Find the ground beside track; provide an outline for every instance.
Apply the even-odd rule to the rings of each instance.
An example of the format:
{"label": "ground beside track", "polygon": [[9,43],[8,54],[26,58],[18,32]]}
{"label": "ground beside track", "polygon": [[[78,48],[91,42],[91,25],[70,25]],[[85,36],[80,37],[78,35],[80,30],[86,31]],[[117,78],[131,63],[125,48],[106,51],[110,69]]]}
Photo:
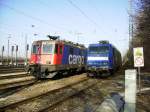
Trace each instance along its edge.
{"label": "ground beside track", "polygon": [[[0,100],[1,106],[1,107],[5,106],[7,107],[3,110],[10,112],[22,111],[26,112],[31,111],[49,111],[49,109],[51,110],[55,108],[59,108],[59,104],[63,104],[63,102],[67,101],[71,98],[74,98],[75,96],[79,96],[85,93],[89,93],[89,96],[88,95],[87,98],[89,97],[89,102],[90,101],[94,103],[94,104],[97,103],[100,105],[100,103],[103,99],[104,97],[108,95],[109,92],[107,91],[114,91],[114,88],[111,87],[111,85],[116,86],[120,85],[118,86],[120,87],[116,87],[115,90],[118,91],[122,89],[123,88],[119,86],[124,82],[117,82],[116,84],[116,78],[119,79],[123,79],[119,75],[103,79],[90,78],[85,76],[85,74],[81,75],[72,76],[75,78],[69,77],[65,79],[61,79],[57,81],[51,82],[45,82],[42,84],[34,85],[22,91],[8,97]],[[82,96],[79,103],[78,101],[78,104],[82,103]],[[14,103],[15,101],[17,104],[13,106],[10,105]],[[30,99],[31,97],[31,100],[25,101],[24,100]],[[57,89],[57,87],[61,87],[61,89]],[[51,91],[54,87],[55,91]],[[20,103],[19,103],[22,99],[24,101]],[[74,84],[73,82],[79,82]],[[71,83],[75,85],[70,85]],[[67,88],[64,86],[67,85]],[[97,101],[95,103],[93,101]],[[81,80],[82,82],[78,81]],[[95,96],[96,100],[94,98]],[[68,110],[69,112],[71,111],[69,110]],[[106,88],[107,86],[107,90]],[[90,94],[91,92],[91,96]]]}
{"label": "ground beside track", "polygon": [[[67,99],[63,102],[58,104],[57,106],[50,108],[46,109],[45,112],[95,112],[104,100],[110,93],[115,92],[123,92],[124,90],[124,82],[123,75],[121,75],[119,74],[118,76],[116,75],[112,77],[100,79],[101,78],[93,78],[92,80],[96,82],[96,84],[87,89],[84,90],[78,93]],[[118,78],[118,82],[117,80]]]}
{"label": "ground beside track", "polygon": [[[108,95],[114,92],[120,93],[124,92],[124,72],[119,72],[115,74],[115,75],[108,78],[102,78],[104,79],[98,78],[88,78],[84,83],[80,84],[78,83],[72,86],[55,91],[51,92],[49,92],[43,95],[38,97],[32,98],[32,101],[27,101],[23,103],[20,103],[19,106],[15,106],[10,108],[9,107],[4,111],[13,112],[21,111],[26,112],[32,111],[31,112],[41,111],[50,112],[95,112],[104,100]],[[137,104],[136,106],[137,112],[149,112],[150,110],[149,104],[150,100],[150,91],[149,91],[141,93],[143,94],[137,95]],[[39,88],[37,85],[37,89],[33,90],[33,89],[28,91],[32,93],[30,94],[27,95],[27,93],[22,92],[22,95],[20,96],[20,99],[23,95],[25,97],[29,96],[33,93],[38,94],[40,87],[39,83]],[[143,78],[142,81],[142,87],[149,87],[149,84],[148,79],[150,78]],[[43,87],[45,86],[40,86],[43,90],[40,92],[45,92],[44,88]],[[57,86],[55,85],[51,85],[49,88]],[[9,100],[4,104],[8,105],[6,103],[8,102],[9,104]],[[10,99],[11,102],[14,99]],[[16,99],[19,98],[17,96]],[[33,85],[32,84],[31,89]],[[69,76],[68,79],[69,81]],[[71,81],[71,76],[70,79]],[[64,84],[66,83],[65,81]]]}
{"label": "ground beside track", "polygon": [[[67,99],[63,102],[59,104],[55,107],[51,108],[49,108],[44,112],[100,112],[105,112],[104,110],[102,111],[98,110],[102,102],[107,98],[106,96],[111,94],[112,93],[124,93],[124,73],[123,71],[121,72],[116,73],[114,77],[106,79],[96,79],[97,83],[97,84],[92,87],[80,92],[77,94]],[[136,109],[137,112],[150,112],[150,106],[149,108],[150,100],[150,91],[143,91],[141,94],[137,94],[137,98]],[[150,83],[149,83],[148,82],[149,77],[146,76],[150,76],[150,73],[147,73],[145,76],[143,73],[142,84],[142,88],[150,88]],[[149,81],[150,82],[150,79]]]}

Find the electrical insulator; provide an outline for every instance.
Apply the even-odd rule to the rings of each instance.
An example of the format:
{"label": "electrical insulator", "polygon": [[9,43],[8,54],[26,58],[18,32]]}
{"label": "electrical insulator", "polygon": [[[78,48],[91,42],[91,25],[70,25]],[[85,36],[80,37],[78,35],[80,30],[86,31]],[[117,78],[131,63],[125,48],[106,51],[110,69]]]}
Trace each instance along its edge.
{"label": "electrical insulator", "polygon": [[27,44],[27,52],[29,49],[29,44]]}
{"label": "electrical insulator", "polygon": [[4,53],[4,47],[3,45],[2,50]]}
{"label": "electrical insulator", "polygon": [[16,45],[16,51],[18,51],[18,45]]}
{"label": "electrical insulator", "polygon": [[12,51],[14,51],[14,46],[12,46]]}

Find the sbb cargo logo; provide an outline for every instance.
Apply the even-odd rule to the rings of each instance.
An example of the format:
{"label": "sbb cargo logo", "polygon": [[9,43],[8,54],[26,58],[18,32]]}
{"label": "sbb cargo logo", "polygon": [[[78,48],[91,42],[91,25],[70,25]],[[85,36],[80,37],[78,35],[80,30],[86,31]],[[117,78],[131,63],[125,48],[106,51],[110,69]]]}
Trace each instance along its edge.
{"label": "sbb cargo logo", "polygon": [[84,64],[84,56],[76,55],[69,55],[69,60],[68,58],[69,64]]}

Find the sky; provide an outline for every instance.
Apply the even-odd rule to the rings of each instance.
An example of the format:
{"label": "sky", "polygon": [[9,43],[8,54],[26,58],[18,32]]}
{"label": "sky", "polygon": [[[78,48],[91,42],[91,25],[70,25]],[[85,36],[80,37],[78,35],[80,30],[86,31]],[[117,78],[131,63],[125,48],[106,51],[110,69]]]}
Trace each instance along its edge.
{"label": "sky", "polygon": [[[11,47],[17,45],[19,46],[18,56],[25,57],[25,38],[27,38],[27,42],[31,48],[32,42],[36,40],[44,40],[48,39],[46,35],[57,35],[61,37],[59,38],[75,42],[77,42],[86,46],[91,43],[96,43],[101,40],[107,40],[119,49],[123,56],[128,48],[129,37],[128,34],[128,26],[129,22],[128,13],[128,0],[0,0],[0,49],[4,44],[5,48],[4,55],[7,56],[8,42],[8,38]],[[0,50],[0,56],[1,54],[1,48]]]}

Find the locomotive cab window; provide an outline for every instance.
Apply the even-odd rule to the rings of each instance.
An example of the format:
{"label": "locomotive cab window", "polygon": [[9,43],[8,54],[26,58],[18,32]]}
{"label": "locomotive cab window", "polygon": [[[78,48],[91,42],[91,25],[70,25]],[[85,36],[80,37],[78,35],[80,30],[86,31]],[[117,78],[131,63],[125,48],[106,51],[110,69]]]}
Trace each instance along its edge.
{"label": "locomotive cab window", "polygon": [[109,47],[107,46],[92,46],[90,47],[89,48],[89,54],[108,54],[109,50]]}
{"label": "locomotive cab window", "polygon": [[53,45],[51,44],[43,44],[43,53],[46,54],[52,54],[53,52]]}
{"label": "locomotive cab window", "polygon": [[32,48],[32,53],[34,54],[38,54],[39,50],[39,47],[41,46],[37,45],[33,45]]}

